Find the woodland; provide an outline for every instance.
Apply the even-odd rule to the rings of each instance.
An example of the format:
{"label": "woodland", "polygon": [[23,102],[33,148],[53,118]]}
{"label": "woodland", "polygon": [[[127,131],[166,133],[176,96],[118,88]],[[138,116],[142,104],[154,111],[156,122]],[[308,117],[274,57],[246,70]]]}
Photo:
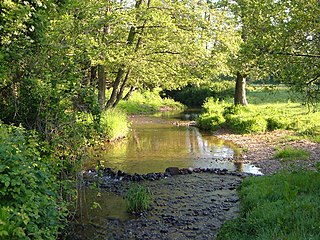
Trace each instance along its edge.
{"label": "woodland", "polygon": [[[103,139],[111,140],[124,137],[129,130],[129,124],[111,125],[111,118],[126,119],[126,114],[119,110],[119,106],[129,100],[132,94],[156,91],[161,94],[178,91],[188,88],[210,87],[214,90],[232,88],[232,103],[226,107],[233,113],[235,106],[246,107],[251,104],[247,94],[247,82],[271,82],[277,86],[286,87],[293,91],[293,98],[301,100],[308,112],[317,110],[320,94],[320,3],[316,0],[305,1],[297,0],[169,0],[1,0],[0,5],[0,200],[0,239],[56,239],[64,227],[70,214],[68,210],[76,196],[74,189],[77,173],[88,156],[85,148],[99,143]],[[211,116],[209,126],[205,114],[200,121],[204,129],[216,130],[216,126],[225,123],[222,114],[216,112],[219,101],[219,97],[210,100],[214,106],[204,105]],[[111,132],[115,128],[119,128],[120,133]],[[189,99],[198,97],[189,95]],[[235,121],[241,117],[234,116]]]}

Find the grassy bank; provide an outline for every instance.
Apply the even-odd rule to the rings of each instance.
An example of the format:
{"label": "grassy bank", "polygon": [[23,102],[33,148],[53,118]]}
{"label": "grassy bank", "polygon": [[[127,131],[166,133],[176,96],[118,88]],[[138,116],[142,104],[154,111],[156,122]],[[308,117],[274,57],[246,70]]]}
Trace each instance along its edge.
{"label": "grassy bank", "polygon": [[286,172],[278,173],[271,176],[255,177],[251,177],[244,180],[238,192],[241,199],[241,211],[239,217],[224,224],[218,235],[218,240],[253,240],[257,239],[261,240],[278,239],[288,239],[292,240],[309,239],[320,239],[320,200],[319,196],[320,192],[320,176],[319,172],[306,171],[308,172],[296,172],[292,173]]}
{"label": "grassy bank", "polygon": [[177,102],[170,98],[161,98],[160,93],[160,89],[156,89],[152,91],[146,90],[142,92],[138,91],[133,92],[131,96],[128,100],[121,100],[118,105],[117,108],[129,114],[145,114],[154,113],[158,111],[165,110],[182,110],[185,108],[183,104]]}
{"label": "grassy bank", "polygon": [[[318,120],[320,117],[320,112],[312,112],[304,103],[299,100],[299,97],[292,95],[286,88],[271,89],[260,87],[251,88],[248,92],[249,107],[235,106],[229,101],[222,102],[209,98],[203,106],[205,112],[200,116],[199,123],[199,127],[208,130],[215,130],[222,127],[227,127],[238,133],[257,133],[279,129],[296,130],[297,135],[305,137],[317,142],[320,142],[320,124]],[[296,103],[292,100],[295,96]]]}

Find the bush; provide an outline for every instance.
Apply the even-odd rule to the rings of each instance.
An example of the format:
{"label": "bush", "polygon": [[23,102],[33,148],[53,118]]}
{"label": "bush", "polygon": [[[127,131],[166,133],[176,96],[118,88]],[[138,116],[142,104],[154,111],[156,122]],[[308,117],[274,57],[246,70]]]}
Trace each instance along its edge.
{"label": "bush", "polygon": [[240,114],[230,115],[226,117],[227,125],[234,131],[238,133],[258,133],[265,132],[267,129],[267,121],[260,115],[244,114]]}
{"label": "bush", "polygon": [[0,220],[0,239],[56,239],[59,228],[63,226],[62,220],[66,212],[61,200],[58,195],[59,187],[55,174],[54,169],[50,167],[54,159],[41,155],[40,149],[42,149],[46,146],[39,144],[36,136],[28,133],[22,128],[7,126],[0,123]]}
{"label": "bush", "polygon": [[234,93],[234,81],[216,81],[206,86],[202,86],[198,87],[198,86],[189,85],[179,90],[166,91],[165,94],[170,97],[171,97],[175,100],[180,102],[189,107],[198,107],[202,106],[205,102],[207,98],[224,99],[232,97]]}
{"label": "bush", "polygon": [[203,114],[201,114],[198,119],[198,127],[199,127],[204,130],[214,131],[218,129],[225,123],[225,119],[222,114],[211,115],[207,113]]}
{"label": "bush", "polygon": [[151,195],[149,189],[141,185],[133,184],[132,184],[128,190],[125,198],[127,202],[129,212],[133,212],[138,213],[143,212],[149,209],[150,208],[151,200]]}
{"label": "bush", "polygon": [[100,129],[101,131],[108,140],[113,140],[125,137],[128,133],[130,129],[130,125],[127,118],[127,115],[123,112],[119,110],[115,109],[108,109],[101,114],[100,123]]}

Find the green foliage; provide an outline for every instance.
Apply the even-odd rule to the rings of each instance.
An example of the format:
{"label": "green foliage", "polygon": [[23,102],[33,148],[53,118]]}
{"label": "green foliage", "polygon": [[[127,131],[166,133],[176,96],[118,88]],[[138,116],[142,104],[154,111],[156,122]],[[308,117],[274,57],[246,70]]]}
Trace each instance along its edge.
{"label": "green foliage", "polygon": [[45,145],[41,145],[36,136],[28,133],[22,128],[13,127],[0,124],[0,217],[0,239],[55,239],[59,230],[63,225],[62,219],[65,217],[66,210],[61,198],[58,194],[60,187],[56,177],[56,169],[51,167],[56,160],[49,156],[40,153],[46,149]]}
{"label": "green foliage", "polygon": [[309,152],[306,150],[297,148],[289,147],[285,147],[285,148],[277,150],[274,156],[276,159],[280,159],[285,161],[288,160],[307,160],[310,156],[310,152]]}
{"label": "green foliage", "polygon": [[212,131],[216,130],[220,127],[225,123],[225,119],[223,115],[224,107],[224,103],[217,100],[215,101],[211,96],[203,105],[203,107],[205,112],[199,116],[198,121],[198,125],[201,129],[208,130],[212,130]]}
{"label": "green foliage", "polygon": [[109,109],[101,113],[99,128],[102,134],[109,140],[114,140],[125,137],[128,133],[130,129],[130,125],[127,118],[127,115],[123,112],[119,110],[115,109]]}
{"label": "green foliage", "polygon": [[127,202],[128,207],[128,211],[131,212],[138,213],[143,212],[149,209],[150,208],[151,200],[151,194],[148,188],[144,187],[144,186],[136,184],[132,184],[129,188],[126,194],[125,198]]}
{"label": "green foliage", "polygon": [[241,199],[241,210],[240,215],[237,219],[229,221],[222,226],[217,239],[229,240],[233,239],[237,240],[272,239],[319,239],[320,235],[320,200],[319,198],[320,190],[319,186],[320,182],[320,174],[317,172],[308,171],[306,172],[296,172],[292,173],[286,172],[278,173],[272,176],[254,177],[246,178],[241,185],[239,192]]}
{"label": "green foliage", "polygon": [[146,90],[141,92],[139,91],[134,91],[128,101],[121,100],[117,107],[129,114],[134,114],[153,113],[157,111],[169,109],[170,110],[180,110],[184,109],[184,107],[181,103],[177,102],[172,99],[168,98],[161,98],[159,93],[160,89],[155,89],[152,91],[150,91]]}
{"label": "green foliage", "polygon": [[215,81],[205,86],[197,86],[189,85],[179,90],[164,91],[165,95],[171,97],[175,100],[180,102],[189,107],[198,107],[202,106],[207,98],[212,97],[215,99],[219,99],[221,100],[232,97],[234,93],[234,83],[231,81]]}
{"label": "green foliage", "polygon": [[[256,86],[248,92],[248,98],[252,99],[251,103],[248,107],[238,106],[224,102],[219,102],[212,99],[208,99],[203,106],[204,112],[199,119],[199,127],[206,129],[211,129],[209,119],[215,117],[220,119],[221,113],[225,120],[217,124],[217,122],[212,123],[212,129],[227,126],[235,131],[239,133],[254,133],[281,129],[294,130],[300,135],[315,141],[319,141],[319,125],[318,120],[320,116],[320,112],[309,112],[308,108],[300,103],[292,103],[290,100],[293,96],[283,87],[276,89],[272,88],[258,87]],[[299,100],[299,95],[295,98]]]}
{"label": "green foliage", "polygon": [[267,122],[262,115],[258,114],[254,115],[250,113],[247,113],[244,111],[239,114],[234,115],[230,115],[226,118],[227,124],[232,130],[238,133],[258,133],[265,132],[267,129]]}

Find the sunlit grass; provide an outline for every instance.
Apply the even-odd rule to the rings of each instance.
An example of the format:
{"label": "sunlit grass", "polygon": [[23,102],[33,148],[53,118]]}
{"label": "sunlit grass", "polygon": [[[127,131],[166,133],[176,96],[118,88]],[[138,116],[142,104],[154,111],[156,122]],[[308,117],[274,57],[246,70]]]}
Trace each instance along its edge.
{"label": "sunlit grass", "polygon": [[159,111],[163,109],[176,110],[180,110],[184,109],[184,107],[181,103],[177,102],[172,99],[168,98],[161,98],[159,94],[160,89],[156,89],[152,91],[146,91],[142,92],[136,91],[132,93],[131,97],[126,101],[123,100],[119,102],[118,107],[120,109],[124,111],[129,114],[134,114],[153,113]]}
{"label": "sunlit grass", "polygon": [[294,240],[307,239],[320,239],[320,200],[319,196],[320,192],[320,176],[319,172],[306,171],[308,172],[299,172],[291,173],[287,172],[279,173],[271,176],[255,177],[248,178],[244,180],[239,191],[241,199],[241,211],[239,217],[224,224],[218,235],[218,240],[244,240],[277,239],[290,239]]}
{"label": "sunlit grass", "polygon": [[101,114],[100,123],[100,127],[102,132],[108,140],[113,140],[125,137],[128,133],[130,129],[130,123],[128,122],[127,115],[123,112],[116,109],[108,109]]}
{"label": "sunlit grass", "polygon": [[[249,106],[245,107],[233,107],[231,101],[223,102],[218,102],[213,99],[208,99],[204,106],[204,112],[199,120],[199,126],[209,130],[213,130],[217,128],[226,126],[239,133],[255,133],[275,130],[280,129],[291,130],[295,131],[298,136],[310,139],[313,141],[320,142],[320,111],[312,111],[300,100],[301,96],[297,93],[294,94],[284,87],[280,87],[279,89],[270,89],[263,87],[257,87],[253,88],[249,88],[248,94]],[[219,116],[219,121],[213,121],[213,118]],[[223,116],[224,120],[220,118]]]}
{"label": "sunlit grass", "polygon": [[310,152],[306,151],[307,150],[297,148],[289,147],[285,147],[285,148],[277,150],[274,156],[276,159],[280,159],[285,161],[292,160],[305,160],[309,158],[310,156]]}

